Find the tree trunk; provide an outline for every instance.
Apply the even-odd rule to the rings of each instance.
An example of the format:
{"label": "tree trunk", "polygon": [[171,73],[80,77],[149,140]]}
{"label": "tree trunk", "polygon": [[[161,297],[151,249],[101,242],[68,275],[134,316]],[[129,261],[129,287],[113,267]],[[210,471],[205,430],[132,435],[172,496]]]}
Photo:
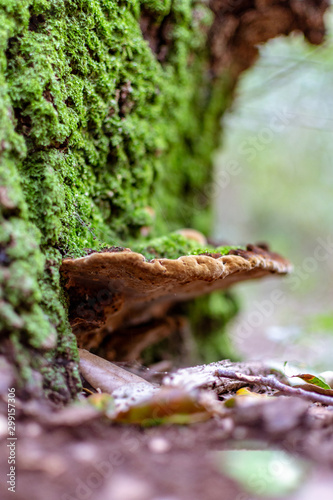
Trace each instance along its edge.
{"label": "tree trunk", "polygon": [[244,0],[212,0],[205,2],[186,0],[130,0],[1,0],[0,137],[0,318],[2,354],[14,365],[21,395],[45,395],[57,402],[66,402],[75,396],[80,387],[76,342],[68,321],[66,294],[61,285],[59,267],[64,256],[82,256],[89,248],[94,250],[113,245],[129,245],[153,226],[152,235],[160,235],[180,227],[194,227],[207,233],[209,223],[209,184],[211,180],[211,155],[220,138],[220,118],[230,102],[239,75],[256,60],[258,44],[278,35],[301,30],[310,42],[320,44],[324,35],[323,15],[327,7],[326,0],[248,2]]}

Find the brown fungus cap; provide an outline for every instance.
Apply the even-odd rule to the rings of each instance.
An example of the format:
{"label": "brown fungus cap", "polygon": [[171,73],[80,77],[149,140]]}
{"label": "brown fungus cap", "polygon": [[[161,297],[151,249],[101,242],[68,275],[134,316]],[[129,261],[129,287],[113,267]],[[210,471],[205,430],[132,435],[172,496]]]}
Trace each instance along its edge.
{"label": "brown fungus cap", "polygon": [[[173,260],[164,258],[147,261],[144,256],[131,250],[94,252],[85,257],[74,259],[68,258],[63,261],[61,270],[70,298],[70,321],[74,332],[77,336],[79,346],[89,349],[98,347],[106,336],[120,337],[124,353],[124,337],[133,342],[136,330],[140,335],[140,345],[143,349],[152,341],[142,342],[142,329],[145,324],[147,331],[147,339],[157,339],[151,331],[163,331],[162,337],[167,336],[165,319],[170,306],[177,302],[182,301],[217,290],[226,288],[237,282],[275,274],[285,274],[291,271],[291,264],[279,255],[268,251],[267,247],[248,245],[246,250],[230,250],[229,255],[212,254],[185,256]],[[111,359],[117,359],[117,349],[113,340],[108,348],[107,357]],[[122,359],[132,358],[123,353]]]}

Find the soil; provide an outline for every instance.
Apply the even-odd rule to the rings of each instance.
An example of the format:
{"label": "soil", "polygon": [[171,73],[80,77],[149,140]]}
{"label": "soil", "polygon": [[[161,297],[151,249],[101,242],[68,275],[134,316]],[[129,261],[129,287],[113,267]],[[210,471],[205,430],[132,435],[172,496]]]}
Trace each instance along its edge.
{"label": "soil", "polygon": [[[277,396],[264,401],[260,398],[250,404],[241,404],[229,409],[227,415],[214,417],[205,422],[189,425],[167,425],[147,428],[112,423],[91,408],[85,410],[75,405],[61,410],[49,407],[42,401],[17,402],[16,420],[17,452],[17,478],[15,499],[22,500],[145,500],[252,500],[257,497],[242,491],[241,486],[224,475],[217,467],[214,457],[214,451],[253,446],[258,449],[267,448],[280,448],[309,461],[320,476],[333,485],[333,406],[326,407],[291,397]],[[1,446],[4,451],[7,442],[6,401],[4,396],[1,402]],[[0,465],[1,474],[4,479],[8,471],[8,455],[5,451],[1,452]],[[6,500],[13,497],[3,478],[0,487],[0,498]],[[331,498],[324,495],[323,500]]]}

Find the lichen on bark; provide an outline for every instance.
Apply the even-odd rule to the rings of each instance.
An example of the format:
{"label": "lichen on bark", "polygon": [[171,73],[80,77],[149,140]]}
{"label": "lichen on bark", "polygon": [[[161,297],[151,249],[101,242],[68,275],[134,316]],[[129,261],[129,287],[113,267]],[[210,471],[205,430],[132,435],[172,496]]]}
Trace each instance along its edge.
{"label": "lichen on bark", "polygon": [[[230,100],[241,65],[231,72],[225,63],[221,72],[211,41],[216,39],[216,11],[221,21],[230,14],[226,6],[189,0],[129,0],[0,0],[0,326],[3,338],[1,350],[17,367],[21,389],[27,395],[45,393],[53,400],[65,402],[74,396],[80,387],[76,345],[68,323],[67,300],[60,283],[59,266],[64,255],[79,256],[90,250],[112,245],[127,246],[141,237],[141,228],[154,225],[153,234],[159,236],[178,227],[191,225],[206,232],[210,199],[202,194],[202,189],[211,179],[211,154],[218,141],[220,130],[219,119]],[[156,211],[156,221],[153,225],[151,207]],[[239,6],[233,12],[234,17],[240,16]],[[322,19],[323,2],[317,8]],[[295,30],[294,24],[284,30]]]}

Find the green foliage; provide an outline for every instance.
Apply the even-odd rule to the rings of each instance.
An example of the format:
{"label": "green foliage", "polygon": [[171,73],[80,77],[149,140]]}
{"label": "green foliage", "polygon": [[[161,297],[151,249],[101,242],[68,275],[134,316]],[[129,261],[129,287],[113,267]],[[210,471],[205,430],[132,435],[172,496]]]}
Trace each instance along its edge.
{"label": "green foliage", "polygon": [[307,332],[312,331],[316,331],[328,333],[333,334],[333,314],[331,313],[326,313],[308,317],[307,320]]}
{"label": "green foliage", "polygon": [[226,475],[234,480],[245,490],[244,497],[253,495],[264,498],[282,498],[296,490],[304,480],[305,476],[308,472],[308,464],[282,451],[276,450],[230,450],[215,453],[215,458],[216,466]]}

